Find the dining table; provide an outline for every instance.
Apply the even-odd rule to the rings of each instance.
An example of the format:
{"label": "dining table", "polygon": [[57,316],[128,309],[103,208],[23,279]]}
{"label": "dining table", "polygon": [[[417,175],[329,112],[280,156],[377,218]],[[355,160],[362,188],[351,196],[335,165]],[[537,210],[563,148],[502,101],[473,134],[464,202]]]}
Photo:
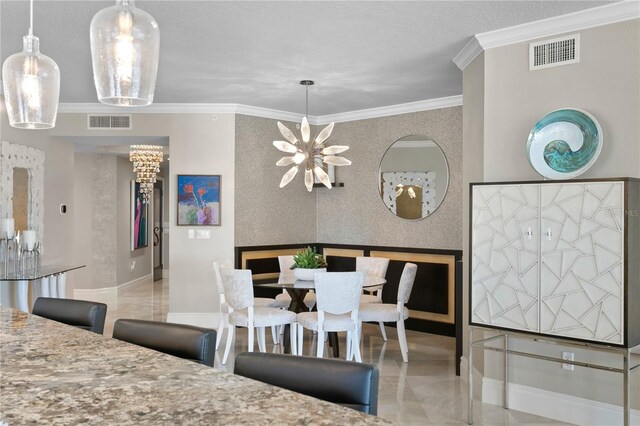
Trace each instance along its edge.
{"label": "dining table", "polygon": [[[292,272],[285,272],[279,274],[277,282],[254,282],[254,287],[269,288],[275,288],[284,290],[291,296],[291,301],[288,310],[297,313],[303,312],[308,309],[304,302],[305,297],[310,290],[315,290],[315,282],[312,280],[297,280]],[[366,275],[363,285],[363,289],[380,289],[386,282],[386,278],[370,275]],[[339,358],[339,346],[336,332],[330,332],[328,341],[333,351],[333,357]],[[289,326],[285,327],[284,346],[285,352],[290,353],[289,336]]]}
{"label": "dining table", "polygon": [[341,406],[155,351],[33,315],[19,310],[0,306],[0,424],[63,424],[122,425],[137,424],[271,424],[288,425],[312,424],[327,425],[342,424],[365,425],[388,424],[385,420]]}
{"label": "dining table", "polygon": [[[36,267],[25,270],[15,271],[0,269],[0,304],[10,307],[14,307],[25,312],[29,312],[32,307],[36,297],[40,297],[66,298],[66,281],[67,273],[85,267],[84,265],[49,264],[51,265],[39,265]],[[31,285],[31,291],[28,290]]]}

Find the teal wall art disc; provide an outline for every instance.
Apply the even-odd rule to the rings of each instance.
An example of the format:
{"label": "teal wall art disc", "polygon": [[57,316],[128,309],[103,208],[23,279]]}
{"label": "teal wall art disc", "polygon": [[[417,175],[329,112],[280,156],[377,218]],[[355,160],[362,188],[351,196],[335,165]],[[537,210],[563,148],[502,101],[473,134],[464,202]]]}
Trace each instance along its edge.
{"label": "teal wall art disc", "polygon": [[602,129],[596,119],[588,112],[577,109],[561,109],[550,112],[535,124],[529,135],[526,148],[528,159],[532,167],[542,176],[552,179],[569,179],[580,175],[590,168],[599,156],[603,143]]}

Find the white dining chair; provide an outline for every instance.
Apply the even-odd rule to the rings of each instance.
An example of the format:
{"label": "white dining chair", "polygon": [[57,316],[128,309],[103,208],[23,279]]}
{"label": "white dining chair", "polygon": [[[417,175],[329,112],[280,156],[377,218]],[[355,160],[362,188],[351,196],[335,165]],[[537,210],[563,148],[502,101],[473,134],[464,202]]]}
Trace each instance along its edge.
{"label": "white dining chair", "polygon": [[[295,282],[296,280],[295,274],[291,267],[294,263],[294,256],[290,255],[283,256],[278,256],[278,258],[280,269],[280,282]],[[304,302],[310,312],[312,310],[316,302],[316,296],[311,290],[305,295]],[[286,304],[285,308],[288,308],[291,302],[291,296],[284,289],[282,293],[276,296],[276,300]]]}
{"label": "white dining chair", "polygon": [[232,309],[228,317],[229,325],[228,329],[227,342],[222,364],[226,364],[233,341],[236,327],[246,327],[248,331],[248,351],[253,353],[254,345],[254,328],[263,328],[262,332],[258,334],[258,343],[261,352],[266,352],[264,337],[264,327],[273,327],[290,325],[291,353],[297,353],[296,344],[296,314],[287,310],[270,307],[260,307],[254,305],[252,274],[250,270],[238,270],[222,268],[220,270],[227,303]]}
{"label": "white dining chair", "polygon": [[409,299],[415,279],[417,270],[417,265],[410,263],[406,263],[401,276],[397,296],[397,304],[367,303],[361,305],[359,311],[359,335],[361,332],[362,326],[362,322],[377,321],[381,323],[386,322],[396,322],[396,326],[402,355],[404,363],[408,362],[408,347],[404,323],[405,319],[409,317],[409,309],[405,306]]}
{"label": "white dining chair", "polygon": [[302,355],[302,345],[303,329],[306,328],[317,332],[317,357],[323,357],[325,338],[325,332],[334,332],[347,331],[347,360],[354,358],[358,362],[362,362],[359,348],[358,317],[359,302],[365,277],[363,272],[324,272],[315,274],[315,281],[317,312],[303,312],[298,314],[298,344],[299,350],[298,354]]}
{"label": "white dining chair", "polygon": [[[221,260],[212,262],[214,277],[219,296],[220,305],[220,316],[216,339],[216,350],[218,349],[225,329],[229,327],[228,317],[231,310],[232,310],[226,301],[222,279],[220,272],[220,268],[233,269],[233,262],[228,259],[223,259]],[[254,306],[259,307],[279,307],[275,300],[276,299],[264,298],[254,298]],[[278,334],[276,328],[272,326],[272,337],[274,344],[278,343]]]}
{"label": "white dining chair", "polygon": [[[367,275],[385,278],[389,263],[389,258],[371,257],[356,257],[356,271],[364,272]],[[382,290],[383,286],[369,287],[363,290],[364,293],[361,297],[360,303],[382,303]],[[383,322],[379,322],[380,331],[384,341],[387,341],[386,331]]]}

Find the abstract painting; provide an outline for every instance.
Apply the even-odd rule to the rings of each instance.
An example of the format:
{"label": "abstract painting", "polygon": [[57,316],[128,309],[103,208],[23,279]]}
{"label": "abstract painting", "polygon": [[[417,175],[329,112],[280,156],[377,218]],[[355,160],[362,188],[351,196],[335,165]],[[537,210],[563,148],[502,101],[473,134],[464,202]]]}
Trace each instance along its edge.
{"label": "abstract painting", "polygon": [[220,197],[221,175],[178,175],[178,225],[199,226],[219,226],[221,222],[220,219]]}
{"label": "abstract painting", "polygon": [[148,205],[143,202],[143,198],[140,192],[140,184],[132,180],[131,183],[131,251],[148,246]]}

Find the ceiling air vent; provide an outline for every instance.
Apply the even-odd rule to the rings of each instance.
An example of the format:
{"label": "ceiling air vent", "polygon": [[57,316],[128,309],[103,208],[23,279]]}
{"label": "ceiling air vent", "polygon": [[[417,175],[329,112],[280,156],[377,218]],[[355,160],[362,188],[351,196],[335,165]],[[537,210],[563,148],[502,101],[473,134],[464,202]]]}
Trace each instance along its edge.
{"label": "ceiling air vent", "polygon": [[124,130],[132,128],[131,121],[131,115],[88,115],[88,129],[122,129]]}
{"label": "ceiling air vent", "polygon": [[529,45],[529,65],[530,71],[580,62],[580,56],[579,52],[580,46],[580,34],[574,34],[568,36],[536,42]]}

